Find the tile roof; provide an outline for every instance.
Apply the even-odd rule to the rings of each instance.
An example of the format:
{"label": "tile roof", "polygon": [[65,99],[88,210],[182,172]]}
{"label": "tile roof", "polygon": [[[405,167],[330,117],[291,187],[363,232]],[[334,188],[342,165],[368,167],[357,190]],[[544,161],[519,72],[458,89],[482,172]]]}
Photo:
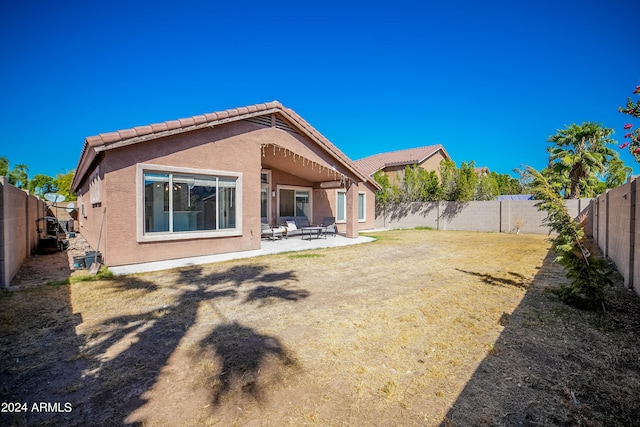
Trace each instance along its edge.
{"label": "tile roof", "polygon": [[72,185],[72,190],[76,191],[98,155],[104,151],[180,133],[258,116],[274,113],[278,113],[283,116],[309,137],[330,153],[357,177],[363,181],[368,181],[378,187],[359,167],[340,150],[295,112],[276,101],[242,107],[180,119],[101,134],[86,138]]}
{"label": "tile roof", "polygon": [[356,165],[366,174],[370,176],[376,172],[386,167],[419,164],[440,150],[442,150],[446,158],[450,158],[440,143],[435,145],[427,146],[382,153],[363,158],[355,161]]}

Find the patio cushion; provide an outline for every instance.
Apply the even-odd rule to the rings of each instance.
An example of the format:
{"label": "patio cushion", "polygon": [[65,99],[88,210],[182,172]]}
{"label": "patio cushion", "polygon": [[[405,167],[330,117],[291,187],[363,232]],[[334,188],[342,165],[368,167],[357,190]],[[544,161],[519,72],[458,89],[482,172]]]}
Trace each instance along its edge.
{"label": "patio cushion", "polygon": [[286,223],[287,230],[290,231],[294,231],[298,229],[298,228],[295,223],[296,222],[288,221]]}

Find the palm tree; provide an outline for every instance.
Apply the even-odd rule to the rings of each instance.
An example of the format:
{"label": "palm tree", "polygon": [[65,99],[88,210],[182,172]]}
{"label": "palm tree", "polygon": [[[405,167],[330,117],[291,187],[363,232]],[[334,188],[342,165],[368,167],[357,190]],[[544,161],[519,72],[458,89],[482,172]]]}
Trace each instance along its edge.
{"label": "palm tree", "polygon": [[588,122],[581,125],[573,124],[558,131],[547,140],[555,146],[549,147],[549,164],[548,173],[556,178],[552,180],[561,184],[566,199],[574,199],[582,196],[593,196],[595,192],[595,177],[604,173],[611,158],[616,154],[612,149],[608,148],[607,144],[615,142],[611,137],[613,129],[605,128],[600,124]]}

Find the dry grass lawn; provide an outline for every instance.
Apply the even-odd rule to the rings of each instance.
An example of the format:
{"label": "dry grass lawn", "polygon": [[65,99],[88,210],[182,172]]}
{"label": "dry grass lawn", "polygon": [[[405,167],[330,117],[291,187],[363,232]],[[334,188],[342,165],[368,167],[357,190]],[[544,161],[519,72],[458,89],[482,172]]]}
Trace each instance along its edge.
{"label": "dry grass lawn", "polygon": [[71,402],[71,412],[0,413],[0,425],[144,425],[341,426],[351,425],[374,426],[567,425],[626,426],[640,423],[640,301],[622,289],[610,289],[606,313],[583,312],[561,304],[549,290],[566,280],[560,266],[554,265],[545,236],[407,230],[380,233],[374,243],[343,248],[277,255],[70,285],[44,286],[0,295],[0,401],[13,402]]}

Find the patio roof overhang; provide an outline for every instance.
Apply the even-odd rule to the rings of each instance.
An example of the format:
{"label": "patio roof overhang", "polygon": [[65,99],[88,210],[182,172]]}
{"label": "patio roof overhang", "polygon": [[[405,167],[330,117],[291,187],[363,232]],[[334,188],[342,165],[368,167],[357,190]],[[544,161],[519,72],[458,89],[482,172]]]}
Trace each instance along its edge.
{"label": "patio roof overhang", "polygon": [[330,161],[333,159],[327,158],[323,159],[318,156],[313,159],[301,155],[293,150],[274,144],[264,144],[261,146],[262,166],[265,169],[278,169],[313,183],[319,188],[334,188],[343,187],[348,181],[355,182],[361,181],[358,178],[342,167],[339,161]]}

